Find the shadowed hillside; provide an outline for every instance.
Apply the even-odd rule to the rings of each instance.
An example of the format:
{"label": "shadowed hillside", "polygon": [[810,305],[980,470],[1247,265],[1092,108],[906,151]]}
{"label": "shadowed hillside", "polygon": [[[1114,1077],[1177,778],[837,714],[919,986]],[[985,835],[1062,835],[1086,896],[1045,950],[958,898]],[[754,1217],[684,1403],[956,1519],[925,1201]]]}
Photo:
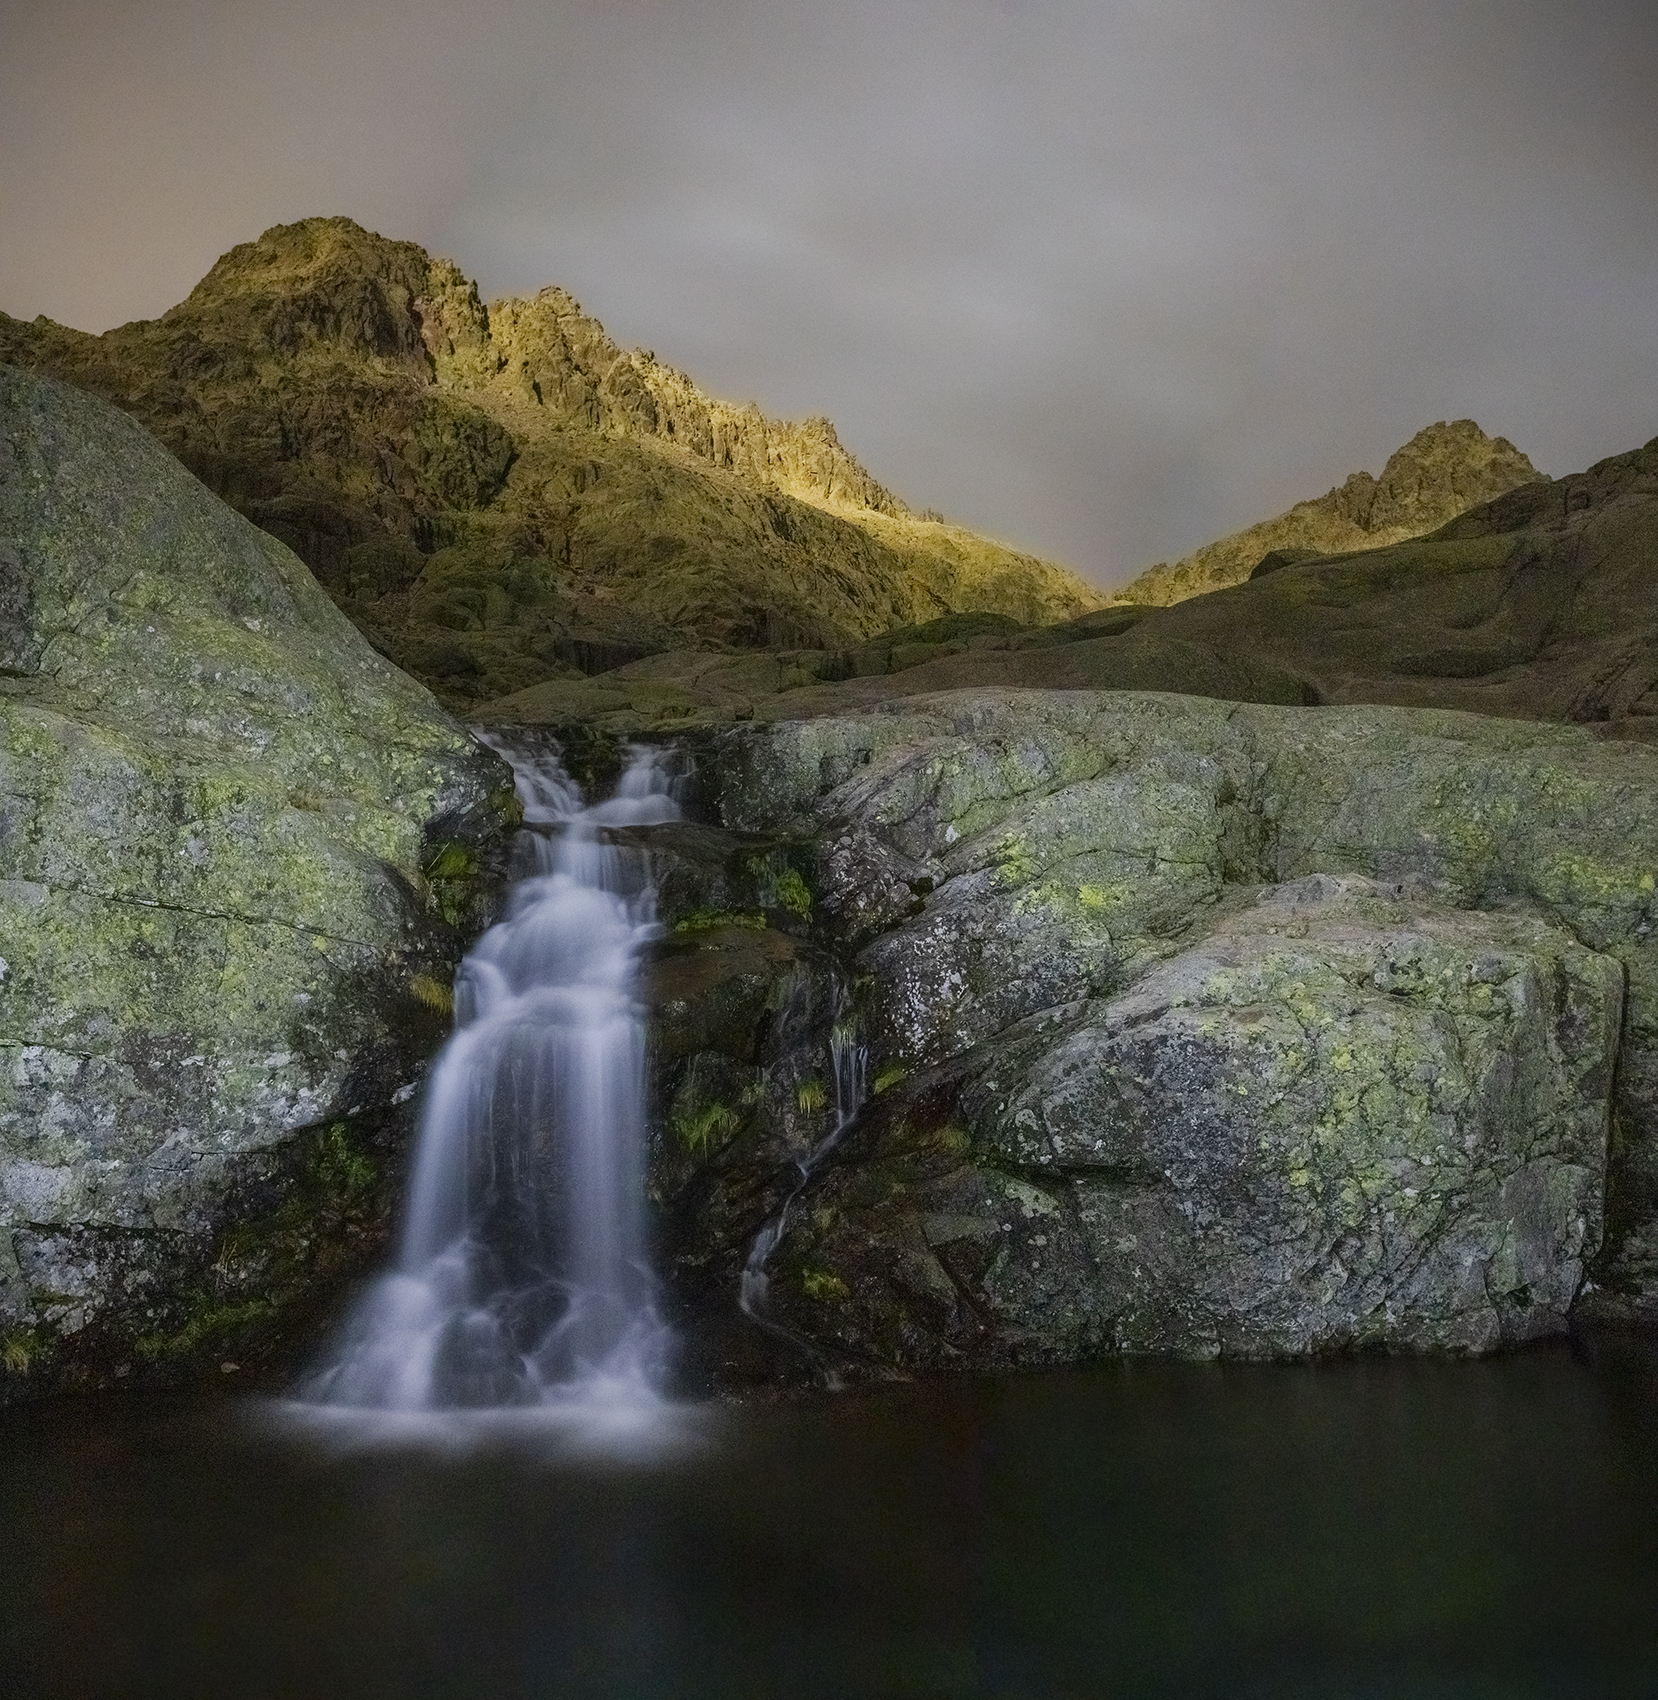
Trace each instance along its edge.
{"label": "shadowed hillside", "polygon": [[1073,574],[943,522],[915,516],[843,449],[828,419],[784,423],[711,399],[649,352],[621,350],[562,290],[486,305],[454,265],[335,217],[279,227],[223,256],[179,307],[99,336],[0,316],[0,361],[44,371],[109,398],[141,421],[211,488],[296,551],[375,645],[454,704],[469,704],[545,680],[597,672],[672,646],[847,645],[902,624],[978,609],[1030,624],[1068,618],[1104,600]]}
{"label": "shadowed hillside", "polygon": [[1267,562],[1250,581],[1162,608],[1114,607],[1040,630],[987,619],[946,619],[843,651],[713,657],[665,654],[619,669],[598,681],[547,685],[489,706],[494,719],[591,720],[632,728],[690,716],[711,720],[853,711],[883,699],[962,686],[1142,689],[1279,704],[1374,703],[1462,709],[1502,716],[1600,725],[1609,736],[1658,737],[1658,441],[1560,480],[1539,479],[1474,508],[1426,537],[1366,551]]}

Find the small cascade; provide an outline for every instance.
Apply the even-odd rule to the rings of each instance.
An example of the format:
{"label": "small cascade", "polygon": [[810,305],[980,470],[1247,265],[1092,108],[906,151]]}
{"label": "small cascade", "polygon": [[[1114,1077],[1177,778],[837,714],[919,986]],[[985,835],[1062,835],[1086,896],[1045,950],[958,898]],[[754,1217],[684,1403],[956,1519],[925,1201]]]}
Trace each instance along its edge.
{"label": "small cascade", "polygon": [[410,1412],[521,1408],[607,1399],[655,1399],[665,1376],[669,1336],[655,1309],[644,1222],[645,1021],[634,994],[638,951],[655,929],[654,891],[645,853],[606,842],[605,828],[667,822],[680,816],[661,752],[636,750],[614,798],[589,807],[555,758],[500,748],[513,765],[527,829],[520,837],[529,870],[511,887],[508,915],[484,935],[460,967],[455,992],[456,1030],[433,1069],[395,1269],[370,1288],[349,1320],[334,1360],[307,1390],[312,1403],[333,1407]]}
{"label": "small cascade", "polygon": [[791,1207],[852,1125],[866,1097],[867,1046],[860,1036],[855,1023],[843,1015],[847,999],[844,988],[838,988],[836,1001],[843,1014],[832,1027],[829,1043],[835,1112],[834,1127],[796,1165],[798,1176],[779,1207],[755,1235],[742,1273],[739,1300],[740,1308],[751,1320],[811,1351],[809,1344],[767,1316],[769,1289],[767,1264],[786,1233]]}

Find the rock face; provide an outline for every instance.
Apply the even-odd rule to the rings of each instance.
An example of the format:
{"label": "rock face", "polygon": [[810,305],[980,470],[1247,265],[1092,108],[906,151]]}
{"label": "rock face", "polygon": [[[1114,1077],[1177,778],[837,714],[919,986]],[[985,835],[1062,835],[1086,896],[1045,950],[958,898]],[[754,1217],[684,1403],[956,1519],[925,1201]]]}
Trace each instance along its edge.
{"label": "rock face", "polygon": [[845,450],[827,419],[785,423],[708,398],[685,376],[643,351],[624,351],[561,289],[483,306],[474,285],[451,264],[336,217],[277,227],[224,255],[185,301],[157,319],[98,335],[0,317],[0,359],[57,376],[110,399],[144,423],[220,496],[295,550],[374,645],[453,704],[467,705],[551,679],[603,671],[673,645],[836,645],[957,610],[988,609],[1027,623],[1067,618],[1104,600],[1072,574],[932,518],[916,518]]}
{"label": "rock face", "polygon": [[[1610,1086],[1623,987],[1617,966],[1540,923],[1456,915],[1371,881],[1314,876],[1282,885],[1125,991],[984,1040],[988,1056],[958,1100],[963,1127],[987,1163],[944,1170],[910,1191],[910,1268],[925,1247],[948,1275],[953,1267],[1002,1333],[1084,1356],[1105,1349],[1257,1356],[1373,1347],[1479,1350],[1559,1329],[1600,1236]],[[794,1254],[814,1267],[858,1271],[851,1292],[878,1278],[893,1238],[865,1175],[843,1171],[825,1184]],[[970,1347],[976,1327],[946,1322],[945,1340]]]}
{"label": "rock face", "polygon": [[1318,499],[1298,503],[1287,512],[1207,545],[1180,562],[1150,567],[1112,599],[1124,603],[1164,606],[1242,582],[1269,556],[1284,564],[1283,556],[1300,551],[1320,555],[1385,546],[1433,532],[1462,513],[1540,478],[1531,461],[1504,438],[1489,438],[1473,420],[1428,425],[1389,458],[1379,479],[1361,470]]}
{"label": "rock face", "polygon": [[0,1396],[252,1359],[380,1247],[386,1199],[424,1061],[443,1036],[452,966],[485,898],[490,850],[512,810],[510,775],[411,681],[371,651],[288,550],[219,503],[125,415],[77,391],[0,366],[0,1137]]}
{"label": "rock face", "polygon": [[[1159,695],[956,692],[865,715],[729,728],[702,741],[707,797],[730,831],[788,833],[806,877],[809,944],[848,993],[815,1033],[778,1047],[785,1085],[826,1073],[829,1020],[867,1044],[870,1099],[798,1200],[770,1267],[770,1319],[830,1360],[867,1371],[1073,1360],[1109,1350],[1267,1355],[1365,1347],[1479,1350],[1560,1330],[1574,1302],[1631,1315],[1658,1305],[1658,952],[1651,939],[1658,852],[1658,753],[1572,731],[1432,712],[1244,707]],[[749,961],[748,1058],[707,1026],[681,1043],[676,1091],[700,1068],[699,1139],[659,1154],[656,1183],[669,1224],[684,1197],[724,1200],[699,1242],[669,1226],[673,1268],[732,1269],[826,1121],[790,1129],[745,1107],[772,1088],[766,1033],[802,968],[769,979],[758,942]]]}

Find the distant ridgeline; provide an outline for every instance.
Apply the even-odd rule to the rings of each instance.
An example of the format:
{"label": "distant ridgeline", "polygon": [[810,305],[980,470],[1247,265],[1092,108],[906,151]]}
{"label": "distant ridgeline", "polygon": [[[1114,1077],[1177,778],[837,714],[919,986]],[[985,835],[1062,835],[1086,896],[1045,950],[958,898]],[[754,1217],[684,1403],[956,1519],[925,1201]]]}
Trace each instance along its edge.
{"label": "distant ridgeline", "polygon": [[907,508],[843,449],[827,419],[785,424],[709,398],[647,351],[624,352],[561,289],[486,306],[454,265],[336,218],[276,228],[225,255],[179,307],[99,336],[0,316],[0,362],[40,370],[112,400],[149,428],[217,494],[295,550],[374,646],[472,718],[575,727],[610,738],[695,723],[848,711],[897,695],[979,685],[1158,690],[1285,705],[1367,701],[1584,722],[1625,738],[1658,732],[1658,443],[1550,481],[1514,445],[1467,420],[1430,425],[1370,473],[1141,577],[1109,599],[1067,571]]}
{"label": "distant ridgeline", "polygon": [[456,706],[472,704],[551,679],[593,673],[671,647],[845,647],[892,628],[974,610],[1040,625],[1098,608],[1104,597],[1070,572],[907,508],[844,450],[827,418],[787,424],[711,399],[649,352],[622,350],[559,288],[486,306],[456,266],[337,217],[277,227],[223,256],[180,306],[100,336],[0,315],[0,361],[46,372],[110,399],[145,425],[215,492],[294,549],[373,644]]}
{"label": "distant ridgeline", "polygon": [[1474,421],[1467,419],[1427,426],[1389,458],[1379,479],[1360,470],[1318,499],[1299,502],[1286,512],[1207,545],[1175,564],[1160,563],[1143,572],[1112,600],[1121,603],[1164,606],[1245,581],[1269,557],[1275,566],[1320,555],[1382,547],[1429,534],[1469,509],[1541,477],[1527,457],[1504,438],[1489,438]]}
{"label": "distant ridgeline", "polygon": [[1367,703],[1469,710],[1493,716],[1584,723],[1606,737],[1658,740],[1658,452],[1657,441],[1558,480],[1538,478],[1459,514],[1427,535],[1367,548],[1327,552],[1282,544],[1255,558],[1245,581],[1160,606],[1121,604],[1039,628],[988,615],[952,615],[839,650],[797,650],[788,654],[667,652],[614,668],[600,678],[547,681],[482,708],[485,719],[574,726],[619,740],[665,726],[864,712],[878,702],[968,686],[1165,691],[1232,701],[1300,705]]}

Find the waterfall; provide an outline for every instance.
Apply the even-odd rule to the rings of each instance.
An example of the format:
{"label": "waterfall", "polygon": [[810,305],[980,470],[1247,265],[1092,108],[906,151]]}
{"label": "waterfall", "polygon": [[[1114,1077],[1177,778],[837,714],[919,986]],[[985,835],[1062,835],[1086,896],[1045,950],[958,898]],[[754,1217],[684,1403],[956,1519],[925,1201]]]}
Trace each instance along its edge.
{"label": "waterfall", "polygon": [[311,1401],[328,1406],[405,1412],[545,1406],[603,1398],[655,1398],[665,1376],[669,1337],[655,1310],[644,1225],[645,1022],[634,993],[638,950],[654,930],[654,892],[645,853],[606,842],[604,828],[662,823],[680,816],[660,751],[636,750],[614,797],[589,808],[556,759],[500,748],[514,768],[525,821],[521,852],[530,867],[511,889],[507,916],[483,936],[461,965],[455,988],[455,1032],[435,1064],[424,1107],[414,1174],[394,1268],[367,1291],[349,1320],[334,1358],[308,1389]]}

